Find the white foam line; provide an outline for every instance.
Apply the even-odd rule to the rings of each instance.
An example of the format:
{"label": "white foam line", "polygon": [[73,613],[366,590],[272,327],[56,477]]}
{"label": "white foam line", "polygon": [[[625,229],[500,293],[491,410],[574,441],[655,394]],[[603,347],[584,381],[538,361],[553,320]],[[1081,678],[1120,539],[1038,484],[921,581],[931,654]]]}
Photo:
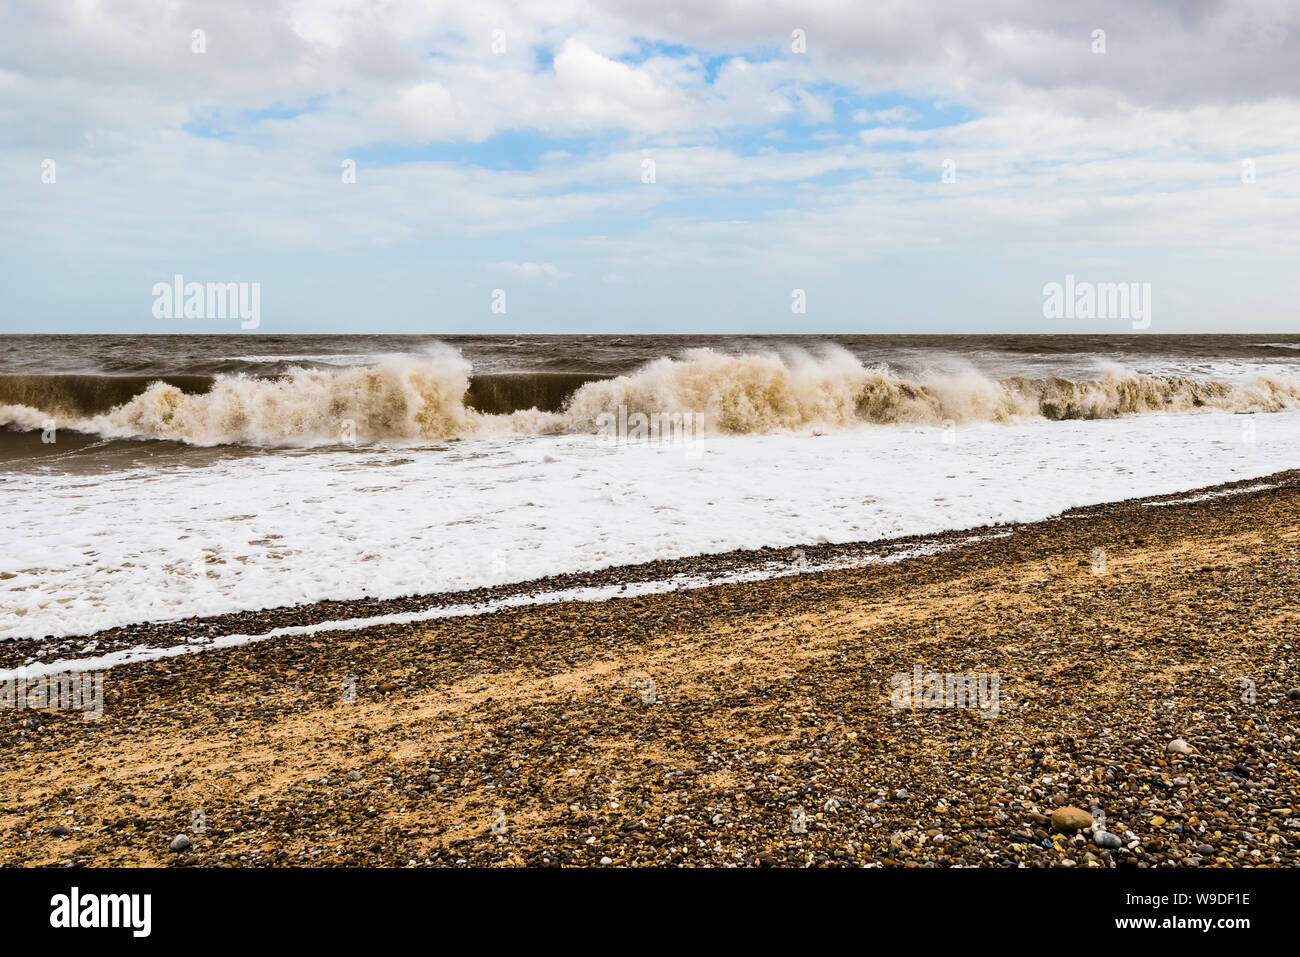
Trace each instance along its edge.
{"label": "white foam line", "polygon": [[101,671],[124,665],[243,645],[277,638],[340,631],[355,631],[383,625],[406,624],[451,618],[483,615],[513,608],[550,605],[566,602],[593,603],[615,599],[667,593],[722,585],[770,580],[799,575],[900,562],[906,559],[937,554],[967,544],[1012,536],[1010,530],[970,536],[954,542],[905,549],[885,557],[873,556],[817,564],[769,565],[711,578],[689,575],[616,585],[590,586],[511,596],[487,602],[436,607],[425,610],[359,618],[333,620],[298,626],[287,626],[256,634],[236,634],[160,648],[140,646],[90,658],[63,659],[50,663],[35,663],[0,672],[0,681],[84,671]]}
{"label": "white foam line", "polygon": [[1280,487],[1280,483],[1261,483],[1255,485],[1237,488],[1208,492],[1192,496],[1147,503],[1148,507],[1159,507],[1172,505],[1192,503],[1223,497],[1276,488]]}

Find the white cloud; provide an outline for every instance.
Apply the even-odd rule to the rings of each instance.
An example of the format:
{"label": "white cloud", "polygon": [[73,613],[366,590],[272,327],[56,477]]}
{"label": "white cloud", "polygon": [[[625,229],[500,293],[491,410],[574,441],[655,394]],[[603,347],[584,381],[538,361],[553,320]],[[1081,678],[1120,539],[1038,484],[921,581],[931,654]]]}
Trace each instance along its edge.
{"label": "white cloud", "polygon": [[455,118],[451,95],[447,89],[438,83],[424,82],[401,91],[391,109],[394,123],[411,138],[420,142],[451,137],[455,131]]}
{"label": "white cloud", "polygon": [[[410,247],[449,263],[550,283],[586,275],[635,283],[647,270],[674,273],[661,287],[708,285],[717,266],[775,276],[791,265],[830,272],[888,254],[924,257],[936,251],[1158,247],[1246,255],[1294,251],[1300,219],[1300,12],[1294,4],[1262,0],[1196,5],[1105,0],[1084,10],[1021,0],[992,0],[977,13],[936,0],[780,0],[755,6],[724,0],[559,0],[546,4],[432,2],[147,0],[56,6],[33,0],[8,0],[0,15],[0,286],[24,283],[19,254],[152,269],[183,251],[269,270],[277,255]],[[922,110],[938,96],[971,119],[937,126]],[[787,45],[793,27],[807,31],[808,55],[792,55]],[[40,184],[39,163],[58,160],[58,186]],[[340,182],[339,163],[359,156],[356,184]],[[492,146],[497,134],[518,134],[520,154]],[[1107,53],[1089,51],[1092,29],[1107,29]],[[190,32],[207,32],[207,53],[191,53]],[[1241,161],[1256,162],[1258,182],[1241,183]],[[506,52],[492,52],[492,30],[506,30]],[[645,158],[656,161],[655,183],[640,181]],[[956,163],[957,182],[939,181],[947,159]]]}
{"label": "white cloud", "polygon": [[627,129],[653,129],[668,126],[682,111],[678,93],[649,67],[637,68],[606,58],[578,40],[570,39],[554,57],[554,69],[558,87],[567,97],[566,108],[599,125],[609,125]]}
{"label": "white cloud", "polygon": [[572,274],[564,272],[552,263],[523,262],[519,263],[506,261],[493,264],[493,268],[517,275],[529,278],[540,278],[559,279],[570,278]]}
{"label": "white cloud", "polygon": [[858,111],[853,114],[853,122],[862,124],[873,123],[889,126],[906,125],[920,119],[921,115],[915,110],[904,105],[873,111]]}

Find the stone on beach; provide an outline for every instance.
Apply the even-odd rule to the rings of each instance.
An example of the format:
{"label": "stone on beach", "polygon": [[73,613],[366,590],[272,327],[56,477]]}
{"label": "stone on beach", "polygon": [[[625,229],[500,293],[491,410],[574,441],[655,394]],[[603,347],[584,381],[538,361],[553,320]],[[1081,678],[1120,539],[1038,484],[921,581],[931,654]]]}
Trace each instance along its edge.
{"label": "stone on beach", "polygon": [[1067,806],[1055,810],[1051,816],[1051,822],[1054,829],[1061,832],[1066,833],[1088,829],[1093,825],[1093,818],[1089,812],[1073,806]]}
{"label": "stone on beach", "polygon": [[1100,847],[1112,849],[1118,849],[1122,846],[1122,842],[1121,838],[1114,834],[1106,831],[1097,831],[1094,836],[1094,843]]}

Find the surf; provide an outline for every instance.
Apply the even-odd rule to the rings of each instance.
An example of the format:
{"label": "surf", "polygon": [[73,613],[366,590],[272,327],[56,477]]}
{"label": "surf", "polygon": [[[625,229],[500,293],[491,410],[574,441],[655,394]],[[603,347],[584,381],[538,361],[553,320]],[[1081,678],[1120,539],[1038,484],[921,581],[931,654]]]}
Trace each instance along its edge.
{"label": "surf", "polygon": [[491,436],[593,433],[621,409],[648,415],[700,417],[717,433],[736,435],[881,426],[934,426],[1114,418],[1122,416],[1207,411],[1265,413],[1300,408],[1300,379],[1264,372],[1238,382],[1147,374],[1110,364],[1091,378],[1009,376],[998,380],[954,361],[944,368],[903,375],[887,364],[868,365],[840,347],[730,353],[705,346],[654,359],[621,376],[546,371],[474,375],[471,363],[454,348],[446,347],[415,357],[393,357],[368,365],[327,368],[295,367],[272,377],[235,373],[151,377],[78,375],[0,376],[0,425],[12,431],[61,429],[116,439],[168,440],[196,446],[233,445],[272,448],[306,448],[344,444],[414,444]]}

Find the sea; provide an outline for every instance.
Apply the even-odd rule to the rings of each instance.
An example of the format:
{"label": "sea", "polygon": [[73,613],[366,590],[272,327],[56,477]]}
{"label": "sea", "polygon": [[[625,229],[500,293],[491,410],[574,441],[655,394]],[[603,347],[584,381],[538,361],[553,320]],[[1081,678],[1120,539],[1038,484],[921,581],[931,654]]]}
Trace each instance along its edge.
{"label": "sea", "polygon": [[339,599],[439,594],[609,567],[742,549],[883,540],[938,531],[1038,520],[1076,506],[1190,490],[1300,467],[1300,335],[631,336],[271,335],[0,335],[0,505],[6,518],[0,558],[0,637],[87,636],[109,627]]}

